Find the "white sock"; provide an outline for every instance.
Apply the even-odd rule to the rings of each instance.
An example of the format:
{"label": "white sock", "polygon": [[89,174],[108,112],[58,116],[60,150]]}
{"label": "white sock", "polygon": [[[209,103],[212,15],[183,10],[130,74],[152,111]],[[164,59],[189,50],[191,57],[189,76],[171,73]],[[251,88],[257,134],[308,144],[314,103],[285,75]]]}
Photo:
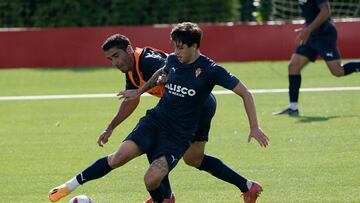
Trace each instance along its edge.
{"label": "white sock", "polygon": [[247,180],[246,184],[247,184],[248,189],[250,189],[252,185],[252,181],[251,180]]}
{"label": "white sock", "polygon": [[298,108],[298,102],[290,102],[289,107],[289,108],[293,110],[297,110]]}
{"label": "white sock", "polygon": [[71,191],[75,190],[79,185],[80,187],[80,185],[77,180],[75,176],[74,178],[70,179],[67,183],[66,181],[66,184],[68,187],[70,191]]}

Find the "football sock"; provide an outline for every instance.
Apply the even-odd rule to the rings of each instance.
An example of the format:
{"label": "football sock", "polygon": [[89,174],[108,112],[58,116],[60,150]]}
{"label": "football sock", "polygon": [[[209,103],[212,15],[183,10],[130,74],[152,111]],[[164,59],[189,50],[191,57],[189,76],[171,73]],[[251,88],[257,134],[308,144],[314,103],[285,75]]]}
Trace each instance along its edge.
{"label": "football sock", "polygon": [[299,91],[301,84],[301,75],[288,75],[289,83],[289,92],[290,102],[298,102]]}
{"label": "football sock", "polygon": [[82,185],[88,181],[92,180],[97,179],[104,176],[112,170],[114,169],[110,167],[107,160],[107,156],[104,157],[99,159],[83,171],[76,176],[78,183]]}
{"label": "football sock", "polygon": [[74,178],[73,178],[67,182],[66,183],[66,184],[70,191],[72,191],[76,189],[80,184],[77,180],[75,176]]}
{"label": "football sock", "polygon": [[345,63],[343,66],[344,70],[344,74],[347,75],[348,75],[354,72],[360,72],[360,61],[352,61]]}
{"label": "football sock", "polygon": [[148,189],[148,191],[151,196],[153,200],[153,203],[162,203],[164,200],[164,193],[163,186],[161,183],[160,186],[154,190],[150,191]]}
{"label": "football sock", "polygon": [[170,198],[172,194],[172,192],[168,176],[167,174],[162,181],[161,184],[163,185],[164,193],[164,197],[166,198]]}
{"label": "football sock", "polygon": [[248,191],[247,182],[247,180],[232,169],[226,165],[219,159],[211,156],[205,155],[201,164],[199,168],[197,169],[202,170],[203,170],[224,181],[232,184],[236,186],[243,192],[244,192]]}
{"label": "football sock", "polygon": [[289,107],[289,108],[293,110],[297,110],[298,108],[298,102],[290,102]]}
{"label": "football sock", "polygon": [[252,182],[248,180],[247,181],[247,187],[249,190],[252,185]]}

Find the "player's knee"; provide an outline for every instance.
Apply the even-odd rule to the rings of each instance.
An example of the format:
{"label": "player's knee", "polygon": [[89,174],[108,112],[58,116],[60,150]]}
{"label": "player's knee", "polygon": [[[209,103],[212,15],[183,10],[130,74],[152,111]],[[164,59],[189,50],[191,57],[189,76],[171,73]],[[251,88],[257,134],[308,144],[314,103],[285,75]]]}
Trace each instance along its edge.
{"label": "player's knee", "polygon": [[108,160],[109,166],[113,168],[117,168],[123,165],[127,162],[128,159],[126,155],[122,153],[116,153],[112,154],[108,156]]}
{"label": "player's knee", "polygon": [[336,77],[340,77],[344,76],[344,72],[341,70],[331,70],[332,75]]}
{"label": "player's knee", "polygon": [[148,191],[154,190],[160,186],[160,184],[161,180],[162,180],[160,176],[156,175],[157,174],[147,172],[144,177],[144,182],[146,187]]}
{"label": "player's knee", "polygon": [[289,74],[300,74],[301,70],[301,66],[300,66],[297,64],[293,62],[290,62],[288,65],[288,70]]}
{"label": "player's knee", "polygon": [[198,156],[191,155],[185,154],[183,158],[184,161],[187,165],[198,168],[200,167],[204,156],[203,154]]}

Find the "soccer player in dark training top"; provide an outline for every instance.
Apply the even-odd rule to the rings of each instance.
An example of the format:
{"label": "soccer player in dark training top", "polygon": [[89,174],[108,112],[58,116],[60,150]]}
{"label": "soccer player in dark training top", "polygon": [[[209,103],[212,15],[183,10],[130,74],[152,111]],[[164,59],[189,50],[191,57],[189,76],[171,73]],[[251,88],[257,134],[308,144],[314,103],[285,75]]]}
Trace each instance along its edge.
{"label": "soccer player in dark training top", "polygon": [[292,56],[288,66],[289,94],[290,103],[287,109],[277,112],[272,113],[276,115],[286,114],[295,116],[299,115],[299,109],[298,105],[299,91],[301,84],[301,71],[309,61],[314,62],[319,54],[324,59],[332,75],[339,77],[348,75],[354,72],[360,72],[360,61],[352,61],[348,62],[343,65],[341,63],[341,57],[336,45],[337,37],[337,31],[334,25],[331,21],[331,11],[329,3],[327,0],[299,0],[299,4],[303,15],[305,19],[305,27],[295,31],[298,32],[297,41],[298,46],[295,52]]}
{"label": "soccer player in dark training top", "polygon": [[[167,54],[160,50],[151,47],[137,48],[133,49],[129,40],[126,36],[119,34],[114,34],[106,39],[102,47],[106,56],[117,69],[124,73],[126,80],[126,89],[136,89],[140,87],[159,69],[165,65]],[[195,167],[200,170],[205,171],[222,180],[234,185],[238,188],[241,188],[241,183],[242,177],[219,159],[213,156],[204,153],[205,145],[207,142],[212,118],[216,110],[216,101],[214,96],[210,94],[202,108],[198,126],[192,134],[192,142],[189,148],[185,153],[183,159],[189,165]],[[123,101],[117,113],[99,137],[98,142],[99,146],[106,144],[113,133],[113,130],[125,120],[136,108],[141,98],[138,99]],[[65,196],[82,184],[86,183],[89,179],[85,182],[81,178],[81,172],[78,175],[67,182],[51,190],[49,197],[53,202]],[[168,177],[165,177],[162,182],[165,193],[165,203],[175,203],[175,197],[171,190]],[[147,92],[158,97],[162,96],[164,91],[164,87],[156,86]],[[109,156],[109,160],[117,160],[116,156],[120,156],[119,152]],[[115,168],[115,162],[108,162],[110,166]],[[145,202],[152,202],[151,198]]]}
{"label": "soccer player in dark training top", "polygon": [[[255,107],[252,95],[239,79],[207,57],[201,54],[199,50],[202,32],[200,28],[194,23],[187,22],[176,25],[172,30],[171,35],[171,39],[174,46],[175,52],[168,56],[165,67],[158,70],[149,80],[145,85],[138,89],[132,90],[127,90],[119,93],[120,97],[125,99],[125,101],[138,98],[141,94],[154,87],[159,83],[165,83],[165,91],[157,106],[153,109],[148,111],[146,116],[156,123],[158,132],[157,136],[154,135],[157,140],[155,149],[152,154],[153,161],[145,177],[145,184],[154,202],[162,202],[164,193],[161,181],[176,165],[178,159],[182,157],[185,152],[190,146],[192,138],[191,134],[197,126],[203,104],[208,98],[215,85],[219,85],[227,89],[231,90],[242,98],[247,115],[250,128],[248,142],[252,138],[256,139],[261,146],[267,147],[269,138],[263,133],[258,124]],[[239,180],[239,188],[243,194],[244,202],[255,202],[263,187],[257,182],[241,177]],[[130,139],[137,143],[142,150],[148,144],[142,139],[136,137],[144,136],[139,133]],[[141,120],[136,131],[142,131],[148,129],[149,120]],[[147,180],[153,180],[148,183]]]}

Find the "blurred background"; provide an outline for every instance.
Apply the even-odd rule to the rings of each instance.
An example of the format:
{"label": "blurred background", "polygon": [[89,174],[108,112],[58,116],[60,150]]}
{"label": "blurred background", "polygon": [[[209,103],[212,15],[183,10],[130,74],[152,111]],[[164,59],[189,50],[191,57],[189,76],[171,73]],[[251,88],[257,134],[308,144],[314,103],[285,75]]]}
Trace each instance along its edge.
{"label": "blurred background", "polygon": [[[191,21],[199,23],[241,22],[265,22],[270,20],[289,21],[301,18],[297,0],[188,0],[90,0],[28,0],[24,1],[18,0],[0,0],[0,27],[77,27],[100,26],[129,25],[144,25],[176,23],[184,21]],[[330,0],[334,18],[354,18],[360,16],[360,0]]]}
{"label": "blurred background", "polygon": [[[172,25],[184,21],[190,21],[198,23],[204,32],[201,48],[201,52],[220,62],[241,61],[276,60],[288,60],[295,46],[294,40],[296,36],[294,29],[300,28],[303,24],[297,0],[131,0],[25,0],[0,0],[0,67],[68,67],[109,66],[100,48],[105,39],[116,32],[129,36],[134,47],[152,46],[170,53],[172,49],[169,43],[169,35]],[[331,0],[332,16],[339,32],[338,43],[343,58],[360,58],[360,0]]]}
{"label": "blurred background", "polygon": [[[128,25],[143,25],[177,23],[183,21],[191,21],[201,23],[240,22],[265,22],[271,20],[289,21],[301,18],[297,0],[288,1],[284,0],[134,0],[130,1],[124,0],[33,0],[0,0],[0,27],[76,27],[99,26]],[[360,16],[360,0],[332,0],[331,3],[334,18],[354,18]]]}

